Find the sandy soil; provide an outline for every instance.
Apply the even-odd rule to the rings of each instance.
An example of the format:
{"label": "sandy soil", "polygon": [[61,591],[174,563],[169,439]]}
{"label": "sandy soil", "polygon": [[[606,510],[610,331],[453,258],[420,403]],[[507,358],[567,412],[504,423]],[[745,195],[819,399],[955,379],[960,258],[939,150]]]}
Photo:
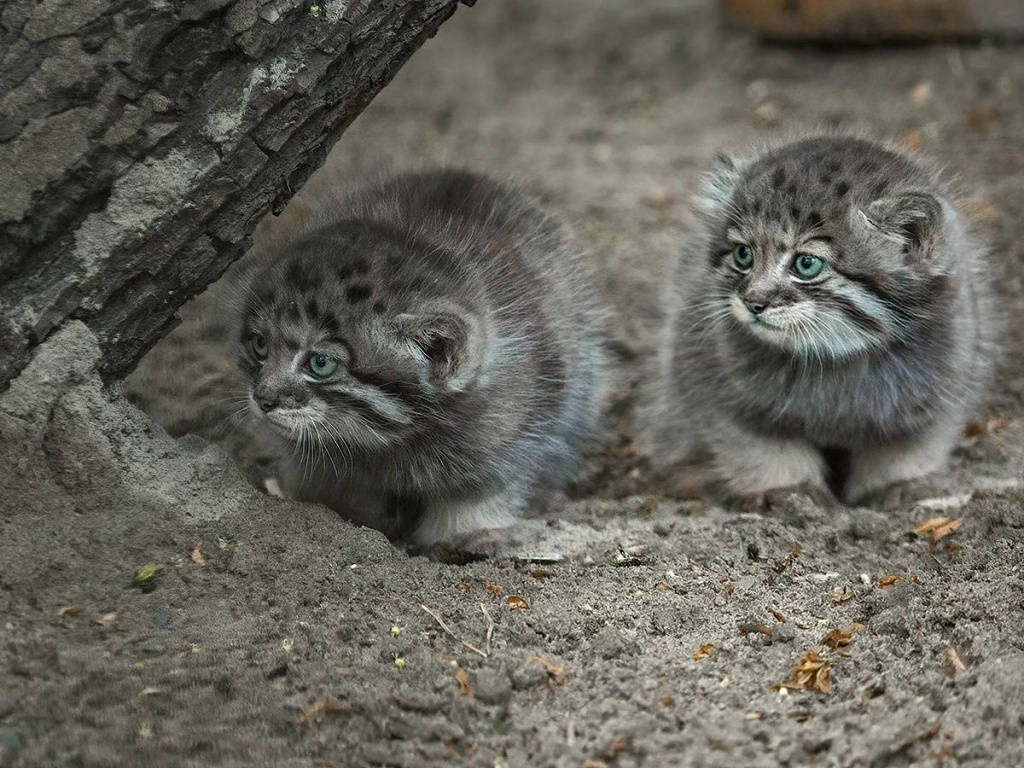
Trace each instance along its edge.
{"label": "sandy soil", "polygon": [[[373,531],[355,529],[324,508],[281,501],[257,492],[225,451],[194,436],[174,440],[127,402],[101,390],[93,371],[97,348],[85,328],[74,325],[53,340],[0,402],[0,765],[5,766],[737,766],[1024,766],[1024,223],[1024,49],[987,46],[838,51],[768,47],[719,27],[712,5],[696,0],[491,0],[460,11],[348,132],[330,159],[337,174],[455,162],[517,180],[566,219],[599,264],[620,319],[615,345],[625,380],[637,379],[659,317],[653,298],[661,269],[686,223],[686,202],[700,170],[719,147],[738,147],[779,130],[821,125],[863,126],[943,158],[976,192],[975,214],[995,233],[993,262],[1013,317],[994,393],[958,453],[944,500],[929,508],[824,510],[798,495],[759,517],[666,498],[638,452],[629,416],[635,397],[625,384],[607,434],[607,449],[550,529],[545,548],[566,555],[554,565],[508,560],[453,567],[406,556]],[[829,665],[830,692],[775,689],[809,651]],[[206,390],[185,406],[154,411],[175,428],[201,428],[218,398]],[[911,529],[937,514],[963,520],[961,528],[935,544]],[[226,443],[250,462],[244,429],[226,432]],[[166,355],[198,334],[194,323],[163,346]],[[136,574],[151,562],[157,575],[139,584]]]}

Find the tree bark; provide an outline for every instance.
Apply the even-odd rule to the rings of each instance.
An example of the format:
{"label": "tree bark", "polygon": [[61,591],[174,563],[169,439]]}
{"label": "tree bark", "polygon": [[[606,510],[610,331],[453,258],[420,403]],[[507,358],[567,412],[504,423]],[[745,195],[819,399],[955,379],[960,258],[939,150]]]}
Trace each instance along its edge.
{"label": "tree bark", "polygon": [[212,281],[249,247],[254,226],[269,208],[276,213],[324,160],[332,144],[415,50],[454,12],[458,0],[7,0],[0,21],[0,392],[29,361],[36,346],[68,320],[81,319],[99,338],[103,352],[102,374],[107,381],[125,376],[147,350],[176,324],[176,309]]}

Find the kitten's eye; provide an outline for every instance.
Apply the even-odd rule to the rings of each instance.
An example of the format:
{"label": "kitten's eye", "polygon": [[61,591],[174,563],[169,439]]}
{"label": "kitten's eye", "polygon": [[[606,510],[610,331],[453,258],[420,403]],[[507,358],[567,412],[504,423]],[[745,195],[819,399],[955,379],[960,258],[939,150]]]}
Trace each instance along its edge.
{"label": "kitten's eye", "polygon": [[741,244],[736,246],[733,252],[733,256],[735,267],[741,271],[746,271],[751,268],[753,261],[753,250],[749,245]]}
{"label": "kitten's eye", "polygon": [[251,353],[257,360],[262,361],[266,359],[269,350],[267,341],[261,334],[253,333],[249,340],[249,348]]}
{"label": "kitten's eye", "polygon": [[325,378],[331,375],[338,368],[338,361],[334,358],[330,356],[318,353],[312,353],[307,364],[308,368],[313,375],[319,378]]}
{"label": "kitten's eye", "polygon": [[825,261],[819,257],[808,253],[797,253],[792,268],[796,276],[802,279],[812,279],[820,274],[823,270],[825,266]]}

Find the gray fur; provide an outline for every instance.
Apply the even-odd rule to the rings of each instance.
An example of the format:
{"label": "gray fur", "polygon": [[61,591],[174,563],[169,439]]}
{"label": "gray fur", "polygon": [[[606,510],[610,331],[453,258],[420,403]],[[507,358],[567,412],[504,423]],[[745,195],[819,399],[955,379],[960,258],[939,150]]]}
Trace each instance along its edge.
{"label": "gray fur", "polygon": [[[666,462],[709,455],[720,478],[734,495],[759,494],[776,487],[805,484],[823,489],[830,481],[823,452],[841,449],[851,461],[842,496],[853,503],[892,484],[942,469],[969,413],[983,395],[990,376],[997,331],[986,244],[971,229],[949,187],[934,172],[896,150],[854,137],[824,136],[789,143],[742,160],[717,160],[698,202],[702,222],[674,262],[667,321],[660,356],[658,456]],[[801,282],[792,265],[797,251],[825,259],[826,267],[818,278]],[[736,249],[750,244],[755,259],[746,274],[739,265],[747,252]]]}
{"label": "gray fur", "polygon": [[[282,481],[287,494],[329,504],[353,519],[421,547],[453,542],[483,530],[510,526],[540,488],[565,484],[576,473],[581,447],[594,425],[605,374],[595,296],[578,254],[565,244],[554,222],[530,206],[521,195],[484,178],[455,170],[400,176],[360,190],[346,199],[322,201],[307,223],[286,242],[273,244],[251,258],[238,300],[238,361],[253,397],[251,413],[290,458]],[[338,360],[336,373],[320,382],[303,367],[311,350]],[[257,359],[254,342],[266,359]]]}

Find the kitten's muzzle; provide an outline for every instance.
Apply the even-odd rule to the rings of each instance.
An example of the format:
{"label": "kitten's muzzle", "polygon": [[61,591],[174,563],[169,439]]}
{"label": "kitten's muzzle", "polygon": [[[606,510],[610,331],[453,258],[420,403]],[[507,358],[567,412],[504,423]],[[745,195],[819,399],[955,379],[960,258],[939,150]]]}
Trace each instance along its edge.
{"label": "kitten's muzzle", "polygon": [[254,396],[254,400],[262,412],[268,413],[276,408],[279,403],[278,398],[275,396],[264,395],[266,396]]}
{"label": "kitten's muzzle", "polygon": [[761,315],[769,306],[767,302],[759,298],[752,299],[749,297],[744,297],[742,300],[745,307],[754,315]]}

